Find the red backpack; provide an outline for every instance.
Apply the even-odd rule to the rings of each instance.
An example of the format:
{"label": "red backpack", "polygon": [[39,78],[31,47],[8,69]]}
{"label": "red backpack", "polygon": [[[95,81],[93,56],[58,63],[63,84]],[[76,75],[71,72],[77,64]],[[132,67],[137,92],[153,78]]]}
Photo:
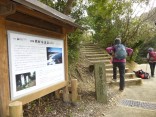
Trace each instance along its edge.
{"label": "red backpack", "polygon": [[149,60],[152,61],[156,61],[156,52],[155,51],[151,51],[150,53],[149,51]]}
{"label": "red backpack", "polygon": [[141,69],[142,70],[134,71],[133,71],[138,78],[147,79],[151,78],[150,77],[149,73],[145,72]]}

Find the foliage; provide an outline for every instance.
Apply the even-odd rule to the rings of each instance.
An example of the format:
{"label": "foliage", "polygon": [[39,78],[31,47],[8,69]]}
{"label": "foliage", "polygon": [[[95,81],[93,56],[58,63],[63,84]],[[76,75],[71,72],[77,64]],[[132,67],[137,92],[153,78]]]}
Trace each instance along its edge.
{"label": "foliage", "polygon": [[[81,0],[57,0],[53,1],[49,0],[38,0],[49,6],[65,14],[65,15],[69,15],[71,17],[75,19],[75,23],[80,24],[78,25],[82,25],[83,23],[83,10],[85,7],[85,5],[80,3],[83,1]],[[73,63],[71,62],[76,62],[78,59],[78,54],[79,56],[78,52],[79,48],[78,50],[78,45],[79,45],[81,40],[83,39],[82,36],[82,31],[80,30],[76,30],[78,31],[72,32],[72,33],[68,35],[68,52],[69,64]]]}
{"label": "foliage", "polygon": [[98,43],[103,47],[111,46],[114,42],[114,40],[117,36],[121,37],[122,41],[122,43],[129,47],[133,48],[134,50],[133,56],[129,59],[134,60],[136,60],[141,50],[141,45],[148,42],[150,38],[154,36],[153,33],[155,32],[155,28],[151,22],[152,16],[154,16],[155,12],[155,10],[148,14],[144,14],[144,16],[138,17],[132,17],[134,12],[132,8],[133,2],[140,4],[148,4],[148,0],[126,1],[128,0],[102,0],[101,1],[95,0],[90,0],[90,5],[88,9],[88,16],[87,21],[91,27],[95,32],[94,37],[93,35],[94,41],[94,42]]}
{"label": "foliage", "polygon": [[145,42],[142,44],[138,50],[139,51],[138,54],[136,61],[137,63],[141,63],[145,62],[144,59],[141,58],[146,58],[147,56],[147,52],[148,48],[152,47],[152,48],[156,49],[156,34],[153,38],[149,39],[149,41],[145,43]]}
{"label": "foliage", "polygon": [[103,0],[99,2],[96,0],[92,0],[92,2],[88,9],[88,13],[89,17],[88,19],[91,27],[95,32],[94,39],[95,39],[94,41],[99,43],[103,45],[105,48],[107,45],[111,45],[113,42],[114,38],[120,35],[123,29],[122,27],[126,26],[123,23],[125,19],[123,18],[122,17],[125,11],[125,13],[131,12],[126,9],[129,8],[130,3],[126,3],[114,0],[111,1],[107,0]]}
{"label": "foliage", "polygon": [[82,39],[82,31],[78,30],[76,30],[75,33],[72,33],[68,35],[68,51],[69,57],[68,55],[69,64],[73,63],[77,61],[79,56],[78,57],[79,53],[78,54],[79,50],[79,45]]}
{"label": "foliage", "polygon": [[66,3],[66,1],[64,0],[57,0],[59,1],[55,0],[38,0],[41,2],[59,11],[63,13],[63,8],[65,7]]}
{"label": "foliage", "polygon": [[147,13],[145,13],[140,17],[142,18],[140,18],[143,23],[140,26],[138,32],[138,36],[136,38],[138,41],[139,39],[143,42],[142,43],[141,42],[137,48],[138,52],[139,53],[137,53],[135,61],[139,63],[145,62],[141,60],[143,59],[141,58],[146,58],[147,54],[147,49],[150,47],[156,48],[156,42],[155,44],[156,40],[155,42],[156,34],[155,35],[156,30],[156,27],[154,23],[155,23],[156,13],[156,8],[155,8],[153,9]]}

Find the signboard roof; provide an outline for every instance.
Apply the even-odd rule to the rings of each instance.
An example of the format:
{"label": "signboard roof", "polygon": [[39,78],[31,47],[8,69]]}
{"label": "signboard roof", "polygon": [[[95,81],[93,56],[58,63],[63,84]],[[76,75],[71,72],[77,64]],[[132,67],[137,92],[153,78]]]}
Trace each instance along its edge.
{"label": "signboard roof", "polygon": [[80,29],[80,26],[78,24],[74,23],[74,19],[56,10],[42,3],[37,0],[12,0],[18,3],[22,4],[30,8],[40,12],[49,16],[56,18],[56,19],[68,24],[74,27],[79,27]]}

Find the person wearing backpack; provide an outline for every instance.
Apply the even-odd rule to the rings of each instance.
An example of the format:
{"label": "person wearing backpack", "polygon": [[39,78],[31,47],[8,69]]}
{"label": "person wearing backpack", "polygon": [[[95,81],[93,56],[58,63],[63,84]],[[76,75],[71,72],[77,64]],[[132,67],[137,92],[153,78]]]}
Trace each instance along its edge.
{"label": "person wearing backpack", "polygon": [[125,86],[125,69],[126,61],[126,57],[131,55],[133,51],[133,49],[125,47],[122,43],[121,45],[121,40],[120,38],[116,38],[114,42],[114,45],[110,47],[107,47],[106,50],[112,57],[113,71],[113,77],[112,81],[114,82],[115,81],[116,83],[117,79],[117,67],[119,70],[120,77],[119,90],[122,91],[123,91]]}
{"label": "person wearing backpack", "polygon": [[152,77],[154,77],[155,68],[156,62],[156,53],[153,48],[149,48],[148,50],[147,57],[148,62],[150,66],[151,76]]}

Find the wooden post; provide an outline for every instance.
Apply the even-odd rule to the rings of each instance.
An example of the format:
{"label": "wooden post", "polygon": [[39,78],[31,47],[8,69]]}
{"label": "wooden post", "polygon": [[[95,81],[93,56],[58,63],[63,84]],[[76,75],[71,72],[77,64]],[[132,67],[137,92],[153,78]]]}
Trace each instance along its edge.
{"label": "wooden post", "polygon": [[71,97],[72,103],[76,103],[77,101],[78,94],[77,89],[77,79],[72,79],[71,82]]}
{"label": "wooden post", "polygon": [[71,102],[70,101],[69,94],[68,86],[67,86],[63,88],[63,101],[67,103]]}
{"label": "wooden post", "polygon": [[5,25],[5,20],[4,18],[0,16],[0,117],[7,117],[5,116],[9,115],[9,106],[8,108],[10,98],[8,97],[10,97],[9,94],[9,83],[8,68],[8,59],[7,44],[7,37]]}
{"label": "wooden post", "polygon": [[107,103],[107,91],[106,80],[106,76],[105,67],[104,63],[96,63],[95,66],[95,88],[97,101],[103,103]]}
{"label": "wooden post", "polygon": [[23,111],[22,106],[22,102],[18,101],[16,101],[9,104],[9,113],[10,117],[23,117]]}
{"label": "wooden post", "polygon": [[64,40],[64,51],[65,65],[65,79],[67,82],[67,86],[63,88],[63,101],[67,103],[71,102],[70,101],[69,95],[68,84],[68,48],[67,37],[67,33],[65,28],[63,28]]}
{"label": "wooden post", "polygon": [[60,99],[60,90],[56,90],[58,91],[55,91],[55,99]]}

